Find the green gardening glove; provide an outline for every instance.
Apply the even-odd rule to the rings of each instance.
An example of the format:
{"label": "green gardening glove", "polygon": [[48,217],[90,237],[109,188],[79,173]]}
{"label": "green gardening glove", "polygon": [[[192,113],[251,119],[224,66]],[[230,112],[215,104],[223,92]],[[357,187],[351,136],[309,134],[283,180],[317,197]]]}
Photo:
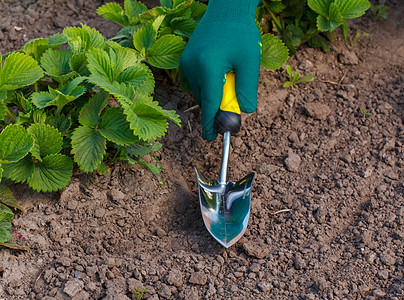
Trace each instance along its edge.
{"label": "green gardening glove", "polygon": [[180,61],[180,67],[191,86],[195,98],[202,111],[202,137],[209,141],[215,140],[217,136],[214,126],[214,121],[216,114],[219,109],[223,93],[224,76],[227,72],[234,71],[235,73],[237,99],[242,112],[251,113],[255,111],[257,104],[257,92],[261,58],[261,37],[255,21],[256,9],[261,0],[210,0],[205,14],[193,33],[182,54]]}

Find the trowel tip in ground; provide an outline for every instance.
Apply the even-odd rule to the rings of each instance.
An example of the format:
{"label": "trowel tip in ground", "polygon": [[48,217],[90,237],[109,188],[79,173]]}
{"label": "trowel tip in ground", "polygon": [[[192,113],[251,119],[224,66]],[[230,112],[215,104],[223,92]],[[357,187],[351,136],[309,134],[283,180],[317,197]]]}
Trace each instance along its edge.
{"label": "trowel tip in ground", "polygon": [[251,173],[240,180],[236,182],[229,182],[221,185],[217,180],[209,180],[200,172],[194,168],[196,174],[198,185],[200,205],[203,219],[206,227],[213,237],[222,245],[227,248],[236,243],[244,235],[248,223],[250,214],[251,188],[255,173]]}

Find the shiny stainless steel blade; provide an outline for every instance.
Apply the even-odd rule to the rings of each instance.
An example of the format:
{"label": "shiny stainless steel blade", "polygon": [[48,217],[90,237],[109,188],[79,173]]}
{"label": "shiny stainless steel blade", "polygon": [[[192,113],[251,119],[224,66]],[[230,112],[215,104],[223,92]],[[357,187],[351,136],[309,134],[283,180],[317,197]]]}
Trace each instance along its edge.
{"label": "shiny stainless steel blade", "polygon": [[215,180],[207,180],[203,174],[194,168],[197,178],[198,183],[201,212],[206,227],[213,237],[221,244],[227,248],[237,242],[243,235],[247,227],[250,214],[251,189],[255,173],[251,173],[242,179],[236,182],[230,182],[224,185]]}
{"label": "shiny stainless steel blade", "polygon": [[227,170],[227,163],[229,154],[230,142],[230,133],[226,132],[224,135],[223,157],[220,181],[214,180],[209,180],[200,172],[194,168],[197,179],[198,185],[200,204],[203,219],[206,227],[213,237],[222,245],[227,248],[237,242],[242,236],[246,230],[250,214],[251,189],[255,173],[251,173],[242,179],[236,182],[226,182]]}

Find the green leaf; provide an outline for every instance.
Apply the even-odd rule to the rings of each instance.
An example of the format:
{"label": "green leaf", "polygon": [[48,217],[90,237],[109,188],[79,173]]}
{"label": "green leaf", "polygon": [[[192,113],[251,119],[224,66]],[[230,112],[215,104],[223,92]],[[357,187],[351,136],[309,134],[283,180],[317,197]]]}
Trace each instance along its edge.
{"label": "green leaf", "polygon": [[4,243],[8,242],[12,240],[12,236],[10,230],[11,232],[11,222],[0,222],[0,243]]}
{"label": "green leaf", "polygon": [[49,92],[37,92],[33,93],[31,97],[34,104],[40,109],[51,106],[57,106],[59,110],[55,113],[58,115],[65,105],[73,101],[82,95],[83,95],[86,90],[85,87],[77,86],[86,78],[82,77],[77,77],[68,84],[64,86],[60,86],[59,89],[54,89],[50,86],[48,86]]}
{"label": "green leaf", "polygon": [[[151,172],[156,175],[160,175],[160,170],[155,164],[146,162],[144,159],[140,158],[139,159],[138,161],[134,161],[137,165],[138,164],[142,165],[150,169]],[[133,161],[128,156],[128,162],[132,162],[131,164],[133,164]]]}
{"label": "green leaf", "polygon": [[117,34],[108,41],[106,42],[110,43],[110,41],[116,41],[122,39],[126,39],[124,40],[130,39],[133,34],[140,26],[139,25],[135,25],[133,26],[123,27]]}
{"label": "green leaf", "polygon": [[157,33],[159,30],[159,29],[163,22],[166,16],[164,15],[160,15],[162,16],[158,16],[152,23],[153,28]]}
{"label": "green leaf", "polygon": [[133,37],[134,48],[140,51],[144,48],[147,50],[151,47],[155,40],[157,36],[157,33],[153,27],[153,25],[151,22],[136,31]]}
{"label": "green leaf", "polygon": [[262,37],[262,53],[261,66],[267,69],[275,70],[281,67],[289,58],[288,53],[288,48],[275,36],[271,34],[264,34]]}
{"label": "green leaf", "polygon": [[72,71],[76,72],[82,76],[86,76],[90,75],[90,73],[87,67],[87,58],[85,53],[81,53],[77,54],[74,54],[71,58],[69,62],[69,65]]}
{"label": "green leaf", "polygon": [[294,46],[298,47],[301,43],[302,38],[303,36],[303,32],[301,28],[297,26],[290,24],[286,28],[289,33]]}
{"label": "green leaf", "polygon": [[357,18],[363,15],[370,6],[370,4],[368,0],[335,0],[334,3],[338,8],[344,19],[350,19]]}
{"label": "green leaf", "polygon": [[173,0],[173,7],[175,8],[170,11],[168,11],[168,16],[173,18],[180,17],[185,17],[190,18],[191,16],[192,11],[191,6],[194,1],[192,0]]}
{"label": "green leaf", "polygon": [[117,81],[118,78],[123,69],[123,62],[121,58],[115,54],[116,53],[112,50],[108,53],[101,49],[93,49],[87,54],[88,62],[88,68],[92,75],[96,75],[108,79],[110,82]]}
{"label": "green leaf", "polygon": [[102,121],[99,127],[99,131],[103,137],[104,137],[108,140],[113,142],[119,145],[128,145],[133,143],[136,141],[136,137],[134,136],[133,132],[130,128],[128,121],[127,121],[122,109],[114,107],[107,110],[102,117]]}
{"label": "green leaf", "polygon": [[3,171],[4,171],[0,162],[0,182],[1,184],[1,180],[3,176]]}
{"label": "green leaf", "polygon": [[332,3],[332,0],[308,0],[308,4],[310,8],[318,14],[325,17],[328,17],[330,4]]}
{"label": "green leaf", "polygon": [[7,163],[16,162],[24,157],[30,150],[33,146],[34,141],[31,135],[26,131],[24,127],[17,125],[8,125],[0,134],[0,162]]}
{"label": "green leaf", "polygon": [[106,78],[94,75],[89,76],[89,82],[90,82],[100,87],[111,94],[119,100],[120,99],[122,100],[131,102],[131,99],[133,99],[135,94],[133,87],[127,84],[123,83],[114,82],[112,83],[107,79]]}
{"label": "green leaf", "polygon": [[93,48],[98,48],[104,45],[106,39],[95,29],[82,24],[82,28],[76,27],[70,27],[63,29],[63,33],[67,38],[69,45],[75,55],[83,52],[87,52],[89,50]]}
{"label": "green leaf", "polygon": [[[53,50],[60,46],[67,43],[68,41],[67,37],[63,34],[60,34],[58,33],[53,35],[48,38],[49,45],[51,45]],[[56,48],[53,47],[55,46]]]}
{"label": "green leaf", "polygon": [[190,18],[186,17],[178,17],[180,18],[175,18],[171,20],[170,26],[175,34],[178,35],[186,37],[190,37],[197,25],[196,21]]}
{"label": "green leaf", "polygon": [[32,94],[32,102],[40,109],[51,106],[57,106],[58,108],[58,112],[60,112],[63,107],[67,104],[75,100],[78,97],[76,97],[72,95],[66,95],[59,91],[54,89],[49,86],[49,92],[36,92]]}
{"label": "green leaf", "polygon": [[134,0],[125,0],[124,3],[125,13],[127,17],[129,20],[129,24],[134,25],[139,23],[140,19],[139,15],[147,11],[147,7],[142,3]]}
{"label": "green leaf", "polygon": [[147,52],[147,59],[150,64],[155,67],[163,69],[173,69],[179,67],[179,60],[183,50],[186,44],[180,37],[173,35],[165,35],[160,38],[153,43],[151,47]]}
{"label": "green leaf", "polygon": [[114,43],[115,44],[110,44],[111,46],[114,50],[116,54],[122,61],[122,69],[124,70],[131,66],[138,65],[138,53],[136,50],[129,48],[122,47],[120,44]]}
{"label": "green leaf", "polygon": [[330,4],[329,12],[329,16],[327,17],[320,15],[318,16],[317,21],[317,26],[320,31],[328,31],[332,32],[342,24],[343,24],[343,19],[341,14],[337,6],[333,3]]}
{"label": "green leaf", "polygon": [[39,192],[50,192],[59,190],[65,188],[70,182],[73,170],[73,164],[72,160],[68,157],[64,155],[60,154],[53,154],[45,157],[42,162],[36,163],[34,166],[34,171],[32,175],[28,180],[28,183],[31,188]]}
{"label": "green leaf", "polygon": [[173,0],[162,0],[160,1],[162,6],[168,8],[172,9],[173,7]]}
{"label": "green leaf", "polygon": [[269,5],[270,8],[272,12],[276,13],[277,14],[281,13],[286,7],[282,2],[278,1],[271,1]]}
{"label": "green leaf", "polygon": [[6,111],[7,107],[5,103],[3,102],[5,101],[0,100],[0,122],[2,119],[3,121],[6,115]]}
{"label": "green leaf", "polygon": [[141,14],[140,17],[141,23],[147,23],[153,20],[159,16],[164,15],[167,13],[166,9],[162,7],[157,6]]}
{"label": "green leaf", "polygon": [[6,99],[7,95],[7,92],[5,91],[1,91],[0,89],[0,101],[4,101],[2,100]]}
{"label": "green leaf", "polygon": [[67,95],[71,95],[77,98],[82,95],[85,91],[85,88],[81,86],[78,86],[87,78],[85,77],[77,77],[67,84],[61,85],[58,90],[62,93]]}
{"label": "green leaf", "polygon": [[34,171],[34,163],[31,158],[31,155],[26,155],[24,158],[14,163],[5,164],[3,165],[4,171],[3,176],[12,180],[15,182],[24,182],[28,180],[32,175]]}
{"label": "green leaf", "polygon": [[0,204],[0,243],[4,243],[9,241],[12,240],[12,236],[10,232],[11,228],[11,222],[13,218],[14,214],[13,213],[9,207],[1,203]]}
{"label": "green leaf", "polygon": [[157,101],[152,101],[152,98],[141,97],[142,101],[141,102],[148,105],[148,106],[152,107],[158,111],[163,117],[170,120],[176,124],[176,125],[181,126],[181,121],[175,110],[166,110],[161,107]]}
{"label": "green leaf", "polygon": [[58,50],[48,49],[43,55],[40,61],[42,68],[47,72],[45,73],[54,79],[59,82],[65,81],[67,79],[71,78],[73,73],[69,73],[72,75],[67,76],[70,71],[70,66],[69,64],[72,54],[70,50]]}
{"label": "green leaf", "polygon": [[315,77],[312,75],[307,75],[303,76],[297,80],[297,83],[309,82],[313,81]]}
{"label": "green leaf", "polygon": [[283,86],[285,88],[290,87],[292,84],[292,82],[290,81],[286,81]]}
{"label": "green leaf", "polygon": [[143,141],[139,141],[139,142],[126,146],[127,154],[133,156],[137,156],[141,157],[160,150],[162,146],[162,144],[158,142],[151,143],[149,142]]}
{"label": "green leaf", "polygon": [[286,65],[286,71],[290,79],[292,79],[293,75],[291,66],[290,65]]}
{"label": "green leaf", "polygon": [[5,222],[11,222],[13,218],[14,214],[10,208],[4,204],[0,203],[0,223]]}
{"label": "green leaf", "polygon": [[80,112],[79,119],[80,124],[91,128],[95,128],[100,121],[100,115],[102,110],[104,109],[108,102],[109,94],[105,92],[101,92],[96,94],[90,99],[86,105],[84,105]]}
{"label": "green leaf", "polygon": [[43,76],[43,72],[36,61],[31,57],[27,55],[20,53],[16,52],[7,56],[4,62],[2,68],[0,64],[0,90],[4,91],[8,91],[17,89],[31,84],[37,81]]}
{"label": "green leaf", "polygon": [[65,95],[52,88],[48,86],[49,92],[37,92],[33,93],[31,97],[32,101],[35,105],[36,106],[41,109],[50,106],[63,106],[68,103],[74,101],[75,98],[73,96]]}
{"label": "green leaf", "polygon": [[146,94],[150,94],[154,92],[154,78],[152,73],[149,68],[142,64],[137,64],[126,69],[119,77],[117,81],[120,83],[130,84],[135,90],[139,89],[140,92]]}
{"label": "green leaf", "polygon": [[282,32],[279,37],[286,46],[288,48],[289,56],[294,56],[297,52],[293,37],[293,33],[289,31],[282,31]]}
{"label": "green leaf", "polygon": [[62,135],[63,136],[70,128],[72,124],[71,115],[69,115],[65,116],[64,114],[58,114],[60,115],[56,115],[48,116],[47,121],[47,123],[57,129]]}
{"label": "green leaf", "polygon": [[293,74],[291,79],[292,83],[293,84],[297,83],[298,78],[299,80],[300,74],[301,73],[297,72]]}
{"label": "green leaf", "polygon": [[13,196],[11,191],[6,185],[2,184],[0,184],[0,202],[15,210],[18,210],[23,211],[23,209],[18,203],[14,196]]}
{"label": "green leaf", "polygon": [[18,51],[30,56],[36,60],[37,60],[42,56],[44,52],[50,48],[49,42],[48,39],[42,38],[38,38],[29,41]]}
{"label": "green leaf", "polygon": [[308,43],[310,47],[317,48],[322,48],[326,53],[330,51],[330,49],[327,40],[323,37],[318,34],[308,40]]}
{"label": "green leaf", "polygon": [[124,111],[127,116],[127,119],[130,123],[130,127],[139,138],[143,140],[155,139],[164,135],[167,129],[168,125],[167,121],[157,109],[146,104],[140,103],[131,103],[133,104],[122,103],[123,105]]}
{"label": "green leaf", "polygon": [[189,16],[195,20],[195,21],[199,22],[200,20],[203,16],[208,6],[200,2],[193,2],[191,6],[191,16]]}
{"label": "green leaf", "polygon": [[6,104],[11,104],[17,106],[19,110],[19,112],[18,116],[22,113],[27,113],[32,110],[32,106],[29,100],[25,98],[24,92],[20,91],[14,91],[10,93],[8,93],[6,100],[3,102]]}
{"label": "green leaf", "polygon": [[121,25],[124,26],[129,26],[131,25],[124,11],[120,5],[116,3],[112,2],[105,4],[97,9],[96,13],[100,16],[106,19]]}
{"label": "green leaf", "polygon": [[1,198],[12,196],[12,192],[8,186],[3,184],[0,184],[0,199],[3,199]]}
{"label": "green leaf", "polygon": [[72,136],[72,154],[74,154],[74,159],[79,165],[81,170],[85,172],[91,172],[97,169],[99,164],[101,163],[105,154],[106,142],[105,138],[98,131],[97,133],[94,129],[83,126],[79,126],[81,127],[76,128]]}
{"label": "green leaf", "polygon": [[34,145],[31,150],[31,154],[40,161],[46,156],[59,153],[62,148],[63,139],[59,131],[55,128],[47,124],[33,124],[28,128],[28,132],[34,137]]}

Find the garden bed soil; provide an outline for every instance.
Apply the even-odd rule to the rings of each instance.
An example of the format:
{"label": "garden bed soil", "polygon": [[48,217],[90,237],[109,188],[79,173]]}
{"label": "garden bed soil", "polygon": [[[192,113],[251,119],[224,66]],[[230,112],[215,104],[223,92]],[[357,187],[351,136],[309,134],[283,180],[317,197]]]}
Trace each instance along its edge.
{"label": "garden bed soil", "polygon": [[[158,156],[164,169],[162,181],[142,167],[119,164],[112,166],[109,175],[76,175],[69,186],[59,193],[35,193],[25,185],[12,185],[14,194],[26,211],[13,220],[14,227],[32,248],[28,252],[0,249],[0,299],[137,299],[134,293],[146,289],[145,299],[404,299],[404,125],[404,6],[397,0],[387,1],[389,19],[375,22],[370,12],[351,23],[351,32],[370,33],[349,48],[339,35],[328,53],[303,46],[290,63],[294,71],[315,75],[315,81],[284,90],[285,74],[261,69],[257,112],[243,116],[242,130],[232,141],[228,177],[235,181],[252,171],[257,172],[253,190],[250,222],[244,236],[232,247],[225,249],[213,239],[205,228],[200,212],[194,165],[212,179],[219,177],[222,141],[207,142],[201,139],[200,108],[188,109],[194,106],[192,98],[177,87],[160,84],[156,90],[156,97],[164,102],[166,108],[177,110],[182,120],[182,128],[171,125]],[[5,0],[0,2],[0,52],[5,53],[18,48],[31,38],[46,37],[69,26],[85,23],[111,38],[120,27],[98,17],[94,11],[101,1]]]}

